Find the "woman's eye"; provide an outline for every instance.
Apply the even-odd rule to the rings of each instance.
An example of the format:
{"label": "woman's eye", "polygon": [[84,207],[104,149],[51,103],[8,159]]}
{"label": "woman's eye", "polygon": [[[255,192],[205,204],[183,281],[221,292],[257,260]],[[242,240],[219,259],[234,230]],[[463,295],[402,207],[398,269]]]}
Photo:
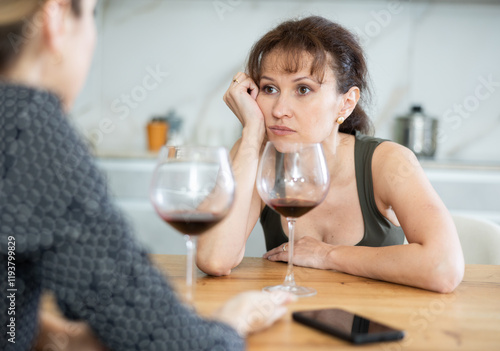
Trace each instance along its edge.
{"label": "woman's eye", "polygon": [[267,94],[273,94],[277,92],[277,89],[271,86],[264,86],[262,90]]}
{"label": "woman's eye", "polygon": [[305,95],[311,91],[308,87],[304,86],[300,86],[298,89],[299,96],[300,95]]}

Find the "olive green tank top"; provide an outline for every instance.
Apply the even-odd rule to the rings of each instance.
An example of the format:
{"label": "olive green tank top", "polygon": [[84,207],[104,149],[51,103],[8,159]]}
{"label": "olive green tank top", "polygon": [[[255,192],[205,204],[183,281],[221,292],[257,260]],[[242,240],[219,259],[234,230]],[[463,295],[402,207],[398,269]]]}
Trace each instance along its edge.
{"label": "olive green tank top", "polygon": [[[377,247],[403,244],[404,240],[404,234],[402,228],[394,225],[381,214],[376,206],[373,188],[372,175],[372,157],[376,147],[385,140],[364,135],[358,134],[355,137],[355,146],[354,150],[355,158],[355,169],[356,179],[359,201],[362,212],[364,224],[364,236],[356,246],[364,246]],[[260,221],[263,228],[267,250],[270,250],[288,241],[288,238],[284,232],[281,223],[280,215],[266,205],[260,216]]]}

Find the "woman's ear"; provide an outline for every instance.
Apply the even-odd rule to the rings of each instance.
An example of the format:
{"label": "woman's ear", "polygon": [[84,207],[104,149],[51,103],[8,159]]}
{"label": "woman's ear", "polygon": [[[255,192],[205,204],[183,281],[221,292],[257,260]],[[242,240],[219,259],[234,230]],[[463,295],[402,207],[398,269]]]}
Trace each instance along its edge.
{"label": "woman's ear", "polygon": [[352,87],[351,87],[347,93],[343,94],[343,105],[341,109],[340,113],[344,118],[348,118],[351,114],[353,110],[354,110],[360,97],[360,91],[358,87],[354,86]]}
{"label": "woman's ear", "polygon": [[65,43],[65,37],[67,33],[67,17],[69,13],[69,6],[70,4],[68,0],[49,0],[43,5],[42,12],[43,19],[42,24],[42,41],[46,49],[60,59],[62,54]]}

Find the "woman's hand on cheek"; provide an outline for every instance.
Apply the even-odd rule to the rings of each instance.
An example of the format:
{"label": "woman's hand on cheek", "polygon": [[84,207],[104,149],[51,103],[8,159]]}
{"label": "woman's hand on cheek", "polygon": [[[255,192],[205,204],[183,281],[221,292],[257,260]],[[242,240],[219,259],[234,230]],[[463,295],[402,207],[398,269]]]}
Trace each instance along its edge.
{"label": "woman's hand on cheek", "polygon": [[[295,242],[293,260],[294,265],[320,269],[330,269],[328,262],[328,260],[330,253],[335,247],[316,239],[308,236],[304,236]],[[264,254],[263,257],[271,261],[279,261],[288,262],[289,247],[287,243],[271,250]],[[286,245],[286,251],[282,250],[284,245]]]}
{"label": "woman's hand on cheek", "polygon": [[238,72],[234,77],[230,85],[223,98],[225,102],[241,122],[244,128],[248,126],[256,126],[259,132],[263,134],[265,132],[264,121],[264,117],[262,112],[256,101],[259,90],[255,82],[246,74],[242,72]]}

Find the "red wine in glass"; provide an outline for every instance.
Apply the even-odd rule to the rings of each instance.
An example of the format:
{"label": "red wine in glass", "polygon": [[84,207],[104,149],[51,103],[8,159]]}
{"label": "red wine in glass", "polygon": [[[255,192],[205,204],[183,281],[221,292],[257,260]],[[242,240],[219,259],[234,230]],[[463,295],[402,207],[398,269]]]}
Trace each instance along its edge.
{"label": "red wine in glass", "polygon": [[189,235],[199,235],[211,228],[223,219],[223,216],[218,216],[214,214],[210,213],[201,213],[180,211],[178,212],[170,212],[167,214],[162,214],[161,216],[163,220],[164,220],[181,233]]}
{"label": "red wine in glass", "polygon": [[178,231],[185,234],[187,252],[186,269],[186,301],[193,302],[194,284],[196,280],[195,247],[196,248],[194,237],[202,234],[215,225],[225,217],[232,205],[234,196],[234,181],[227,151],[221,147],[186,146],[166,146],[161,149],[151,183],[150,192],[150,198],[153,205],[160,217]]}
{"label": "red wine in glass", "polygon": [[258,192],[263,201],[275,211],[286,218],[288,225],[288,259],[287,272],[284,282],[280,285],[264,287],[266,291],[280,290],[289,292],[299,296],[313,296],[317,290],[296,284],[293,272],[294,234],[296,219],[304,215],[320,204],[324,199],[329,190],[330,178],[325,156],[321,144],[292,143],[282,140],[272,141],[267,142],[259,164],[256,182]]}
{"label": "red wine in glass", "polygon": [[280,198],[276,199],[269,200],[269,206],[277,212],[286,217],[291,217],[296,218],[301,216],[305,214],[317,206],[319,202],[312,201],[292,198]]}

